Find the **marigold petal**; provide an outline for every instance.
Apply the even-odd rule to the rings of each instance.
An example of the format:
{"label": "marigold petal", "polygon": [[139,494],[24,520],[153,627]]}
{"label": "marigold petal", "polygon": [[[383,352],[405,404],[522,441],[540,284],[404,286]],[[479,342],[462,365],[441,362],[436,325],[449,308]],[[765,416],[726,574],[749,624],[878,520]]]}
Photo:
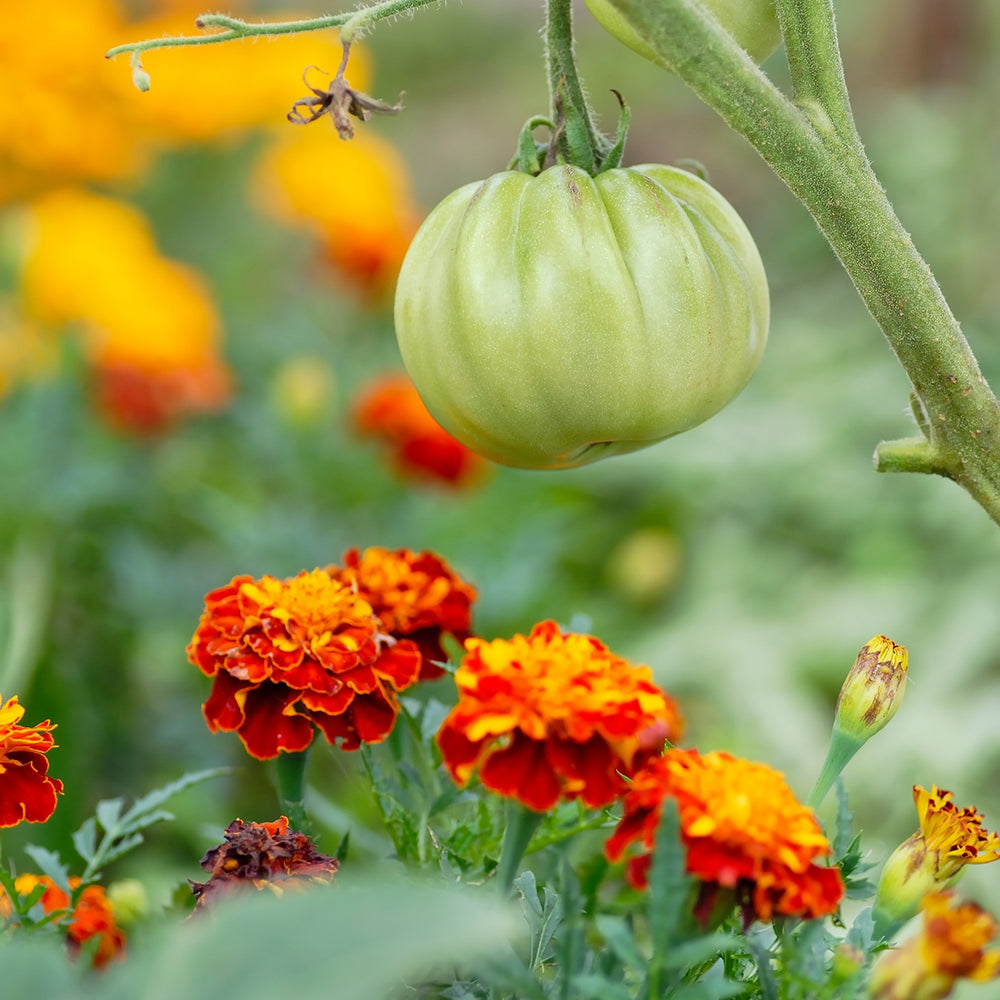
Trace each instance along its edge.
{"label": "marigold petal", "polygon": [[557,804],[564,788],[546,755],[546,744],[531,740],[518,733],[514,735],[509,745],[495,750],[486,757],[480,769],[480,778],[484,786],[504,796],[517,799],[535,811],[547,811]]}
{"label": "marigold petal", "polygon": [[308,747],[313,737],[313,729],[310,720],[294,711],[295,704],[299,697],[299,692],[289,690],[278,685],[267,685],[247,691],[245,703],[245,720],[237,731],[248,753],[258,759],[270,759],[282,752],[300,752]]}
{"label": "marigold petal", "polygon": [[32,822],[46,822],[56,809],[57,795],[63,791],[62,781],[46,776],[47,762],[42,758],[43,766],[39,767],[32,761],[18,761],[8,757],[0,760],[0,827],[12,827],[23,821]]}

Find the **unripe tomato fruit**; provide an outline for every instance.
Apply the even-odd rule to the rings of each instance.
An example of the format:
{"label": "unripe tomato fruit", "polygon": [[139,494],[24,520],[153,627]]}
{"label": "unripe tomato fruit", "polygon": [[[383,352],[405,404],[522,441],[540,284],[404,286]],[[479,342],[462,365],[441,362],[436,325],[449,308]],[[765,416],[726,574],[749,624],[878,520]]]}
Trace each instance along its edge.
{"label": "unripe tomato fruit", "polygon": [[566,468],[641,448],[698,425],[741,392],[758,364],[766,339],[769,315],[768,284],[756,246],[737,212],[707,183],[684,170],[658,165],[608,170],[593,177],[577,167],[561,164],[534,176],[509,170],[456,190],[432,211],[416,234],[402,265],[395,298],[395,327],[403,361],[428,410],[443,427],[468,447],[500,464],[537,469]]}
{"label": "unripe tomato fruit", "polygon": [[[776,12],[774,0],[701,0],[702,4],[748,53],[756,62],[761,63],[777,49],[782,38]],[[645,41],[609,0],[584,0],[592,15],[610,34],[642,56],[657,64],[670,68]]]}

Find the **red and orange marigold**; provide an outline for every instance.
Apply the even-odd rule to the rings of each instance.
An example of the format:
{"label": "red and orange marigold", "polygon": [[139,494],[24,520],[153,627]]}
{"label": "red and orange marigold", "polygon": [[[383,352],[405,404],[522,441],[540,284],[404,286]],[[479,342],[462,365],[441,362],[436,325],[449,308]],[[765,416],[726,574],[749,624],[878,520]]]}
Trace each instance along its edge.
{"label": "red and orange marigold", "polygon": [[593,809],[608,805],[628,788],[624,778],[662,750],[665,740],[677,741],[683,726],[677,707],[654,683],[649,667],[635,666],[610,652],[602,642],[586,634],[563,634],[555,622],[546,621],[536,625],[528,635],[489,642],[474,637],[465,642],[467,653],[455,675],[460,698],[436,736],[445,764],[456,782],[464,785],[478,768],[482,785],[538,811],[550,810],[561,798],[578,799]]}
{"label": "red and orange marigold", "polygon": [[22,822],[46,822],[55,810],[58,795],[63,789],[62,782],[48,776],[47,752],[55,746],[51,732],[54,727],[48,720],[31,727],[19,725],[25,709],[18,704],[18,699],[15,695],[4,702],[0,697],[0,828],[14,826]]}
{"label": "red and orange marigold", "polygon": [[[99,968],[124,955],[125,935],[117,925],[113,908],[102,886],[93,884],[85,887],[80,894],[70,916],[66,931],[68,945],[72,954],[76,954],[84,943],[98,937],[92,965]],[[14,884],[19,895],[26,896],[40,884],[46,887],[40,900],[44,913],[51,914],[70,909],[71,898],[48,877],[25,873],[17,877]],[[12,909],[4,891],[0,888],[0,914],[10,917]],[[70,890],[76,890],[82,882],[78,876],[69,879]]]}
{"label": "red and orange marigold", "polygon": [[190,661],[213,679],[212,690],[202,709],[211,730],[236,731],[249,753],[260,760],[303,750],[312,742],[314,725],[330,740],[349,750],[384,739],[393,727],[399,708],[397,693],[417,680],[422,659],[416,643],[386,636],[370,604],[331,569],[306,570],[292,578],[237,576],[227,585],[208,594],[199,626],[186,650]]}
{"label": "red and orange marigold", "polygon": [[618,861],[633,843],[643,849],[627,860],[627,877],[633,886],[644,889],[663,802],[669,796],[677,802],[683,843],[687,850],[687,871],[703,883],[699,912],[710,912],[720,889],[732,890],[747,919],[770,920],[775,914],[815,918],[834,912],[845,890],[837,868],[817,865],[815,859],[830,854],[831,848],[811,810],[799,803],[780,773],[765,765],[717,752],[700,755],[696,750],[671,749],[636,773],[624,801],[624,815],[604,848],[609,860]]}
{"label": "red and orange marigold", "polygon": [[439,678],[445,671],[434,662],[448,659],[441,642],[446,634],[461,642],[470,636],[471,606],[476,597],[475,589],[456,575],[444,560],[432,552],[414,552],[408,549],[389,550],[379,547],[371,547],[362,552],[354,548],[344,555],[344,567],[338,574],[340,579],[354,587],[362,598],[371,605],[380,622],[382,631],[395,638],[407,638],[417,643],[422,655],[420,680]]}
{"label": "red and orange marigold", "polygon": [[383,442],[388,448],[393,463],[401,476],[417,480],[434,481],[458,488],[472,486],[483,477],[488,467],[484,459],[458,441],[438,424],[427,410],[409,377],[403,373],[393,373],[382,376],[361,389],[353,403],[352,420],[359,434]]}

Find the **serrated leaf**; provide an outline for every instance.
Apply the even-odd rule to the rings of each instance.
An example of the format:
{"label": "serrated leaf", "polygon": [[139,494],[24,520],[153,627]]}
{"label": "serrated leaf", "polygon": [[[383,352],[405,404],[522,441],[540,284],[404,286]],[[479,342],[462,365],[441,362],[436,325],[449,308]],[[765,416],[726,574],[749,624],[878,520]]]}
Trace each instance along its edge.
{"label": "serrated leaf", "polygon": [[114,833],[117,829],[125,799],[119,798],[98,801],[95,812],[97,821],[103,830]]}
{"label": "serrated leaf", "polygon": [[59,854],[35,845],[25,845],[24,852],[29,855],[38,867],[41,873],[49,877],[55,885],[69,895],[71,891],[69,883],[69,874],[68,870],[61,860]]}
{"label": "serrated leaf", "polygon": [[756,964],[758,982],[763,1000],[779,1000],[779,989],[773,966],[771,953],[761,942],[759,935],[747,935],[746,944]]}
{"label": "serrated leaf", "polygon": [[120,836],[144,829],[158,822],[165,821],[171,821],[175,818],[173,814],[165,810],[160,809],[156,809],[138,816],[134,819],[120,824],[118,832]]}
{"label": "serrated leaf", "polygon": [[96,821],[94,817],[89,817],[72,835],[72,840],[75,848],[80,857],[86,862],[90,862],[94,857],[97,845],[96,836]]}
{"label": "serrated leaf", "polygon": [[681,929],[689,913],[691,880],[686,871],[686,853],[680,837],[680,823],[676,802],[667,796],[663,803],[661,817],[656,834],[653,855],[649,870],[648,906],[654,953],[661,962],[673,947],[683,939]]}
{"label": "serrated leaf", "polygon": [[123,826],[131,823],[139,816],[156,808],[184,789],[212,778],[232,773],[232,768],[222,767],[187,773],[177,780],[151,792],[135,801],[131,807],[122,818]]}
{"label": "serrated leaf", "polygon": [[847,944],[859,949],[862,953],[867,954],[872,947],[874,936],[874,926],[872,914],[872,907],[866,907],[859,912],[847,934],[845,940]]}
{"label": "serrated leaf", "polygon": [[675,947],[665,956],[663,964],[665,968],[685,968],[703,963],[709,959],[728,952],[745,952],[747,948],[745,941],[730,934],[721,932],[681,943]]}
{"label": "serrated leaf", "polygon": [[114,844],[103,856],[101,860],[101,865],[106,865],[134,849],[142,843],[144,838],[141,833],[136,832],[125,837]]}

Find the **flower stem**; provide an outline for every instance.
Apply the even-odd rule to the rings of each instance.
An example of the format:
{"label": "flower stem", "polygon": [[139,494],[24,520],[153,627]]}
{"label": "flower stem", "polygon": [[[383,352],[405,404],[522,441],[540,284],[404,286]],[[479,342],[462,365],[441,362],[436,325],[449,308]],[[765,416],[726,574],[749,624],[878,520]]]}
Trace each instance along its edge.
{"label": "flower stem", "polygon": [[305,773],[308,756],[308,749],[297,753],[280,753],[275,762],[279,798],[283,814],[288,818],[290,827],[299,832],[311,835],[311,825],[304,805]]}
{"label": "flower stem", "polygon": [[[934,459],[921,463],[921,471],[935,471],[957,481],[1000,525],[1000,403],[991,391],[933,275],[891,207],[858,138],[846,96],[831,0],[776,0],[788,45],[796,101],[789,99],[701,7],[697,0],[610,0],[642,37],[728,125],[745,137],[812,214],[910,378],[928,418],[928,444]],[[905,464],[886,461],[879,466],[889,472],[905,468]]]}
{"label": "flower stem", "polygon": [[170,36],[119,45],[108,50],[105,58],[113,58],[121,54],[148,51],[153,49],[212,44],[248,38],[267,37],[342,27],[341,36],[344,42],[354,41],[371,25],[381,20],[434,3],[441,0],[382,0],[360,10],[293,21],[252,23],[222,14],[206,13],[197,18],[195,25],[200,29],[220,29],[210,34],[197,36]]}
{"label": "flower stem", "polygon": [[819,807],[836,780],[848,763],[860,749],[865,741],[853,739],[838,729],[834,728],[824,764],[806,803],[808,807],[814,810]]}
{"label": "flower stem", "polygon": [[504,896],[508,895],[521,862],[533,835],[542,821],[544,814],[530,809],[514,799],[508,799],[506,806],[506,820],[500,857],[497,869],[497,890]]}

